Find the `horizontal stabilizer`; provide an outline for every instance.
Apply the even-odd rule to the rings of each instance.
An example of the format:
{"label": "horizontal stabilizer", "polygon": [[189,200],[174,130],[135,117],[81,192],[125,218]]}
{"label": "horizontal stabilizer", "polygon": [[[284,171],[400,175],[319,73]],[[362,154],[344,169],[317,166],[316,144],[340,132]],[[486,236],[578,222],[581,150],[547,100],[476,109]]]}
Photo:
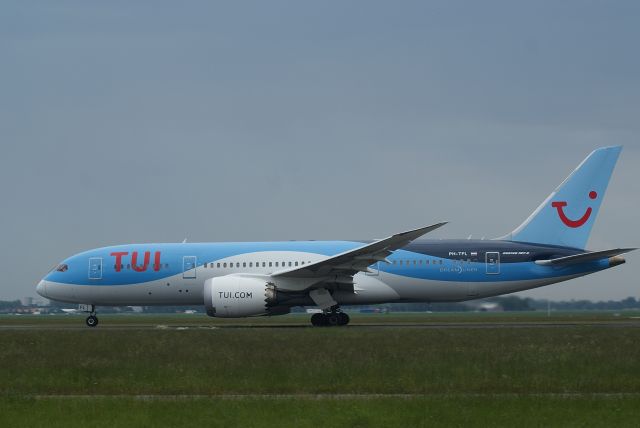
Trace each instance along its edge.
{"label": "horizontal stabilizer", "polygon": [[624,249],[614,249],[599,251],[582,253],[569,256],[546,260],[537,260],[535,263],[539,265],[547,266],[568,265],[588,262],[612,257],[635,250],[637,248],[626,248]]}

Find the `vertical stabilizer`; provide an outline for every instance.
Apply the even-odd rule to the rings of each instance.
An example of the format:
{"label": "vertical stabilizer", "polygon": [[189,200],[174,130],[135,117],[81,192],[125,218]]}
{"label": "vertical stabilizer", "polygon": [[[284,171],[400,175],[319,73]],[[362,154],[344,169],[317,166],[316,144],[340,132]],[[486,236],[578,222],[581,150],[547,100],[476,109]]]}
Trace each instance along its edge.
{"label": "vertical stabilizer", "polygon": [[593,151],[519,227],[502,239],[523,242],[537,243],[570,247],[584,249],[595,221],[612,173],[622,148],[621,146],[601,148]]}

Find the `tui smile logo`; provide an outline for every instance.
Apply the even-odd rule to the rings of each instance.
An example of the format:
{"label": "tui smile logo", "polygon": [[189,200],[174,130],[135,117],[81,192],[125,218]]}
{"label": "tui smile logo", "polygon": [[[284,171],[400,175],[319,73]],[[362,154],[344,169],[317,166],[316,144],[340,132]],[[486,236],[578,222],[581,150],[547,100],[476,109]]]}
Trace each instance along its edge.
{"label": "tui smile logo", "polygon": [[[588,220],[592,212],[592,208],[588,207],[586,211],[582,217],[576,220],[572,220],[565,215],[564,211],[564,207],[568,205],[566,201],[557,201],[551,203],[552,207],[556,208],[559,216],[562,222],[567,226],[573,228],[577,228],[583,226]],[[598,195],[596,191],[592,191],[588,194],[590,199],[595,200]]]}

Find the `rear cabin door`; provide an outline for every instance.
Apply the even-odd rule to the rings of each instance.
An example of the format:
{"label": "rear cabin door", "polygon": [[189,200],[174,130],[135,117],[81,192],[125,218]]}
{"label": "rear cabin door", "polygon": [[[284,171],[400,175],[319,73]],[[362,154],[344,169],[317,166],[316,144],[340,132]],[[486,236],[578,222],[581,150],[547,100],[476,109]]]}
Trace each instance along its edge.
{"label": "rear cabin door", "polygon": [[485,256],[486,266],[486,274],[496,275],[500,273],[500,252],[487,252]]}
{"label": "rear cabin door", "polygon": [[196,274],[197,258],[196,256],[183,256],[183,279],[191,279],[196,278]]}

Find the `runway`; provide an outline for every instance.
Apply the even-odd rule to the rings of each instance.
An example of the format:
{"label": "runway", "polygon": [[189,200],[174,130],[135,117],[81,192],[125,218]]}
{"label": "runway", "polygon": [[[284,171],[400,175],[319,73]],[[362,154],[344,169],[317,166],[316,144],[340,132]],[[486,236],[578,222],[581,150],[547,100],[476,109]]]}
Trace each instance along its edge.
{"label": "runway", "polygon": [[618,321],[557,321],[547,322],[543,321],[511,322],[476,322],[444,323],[355,323],[341,327],[314,327],[309,324],[239,324],[209,325],[205,324],[195,325],[136,323],[114,323],[110,325],[107,321],[94,328],[87,327],[83,320],[79,319],[77,324],[38,323],[34,324],[0,324],[0,331],[32,331],[36,330],[65,331],[110,331],[133,330],[169,330],[178,331],[243,329],[241,330],[313,329],[330,330],[339,329],[436,329],[440,330],[451,329],[520,329],[543,328],[568,328],[579,327],[602,328],[640,328],[640,320]]}

